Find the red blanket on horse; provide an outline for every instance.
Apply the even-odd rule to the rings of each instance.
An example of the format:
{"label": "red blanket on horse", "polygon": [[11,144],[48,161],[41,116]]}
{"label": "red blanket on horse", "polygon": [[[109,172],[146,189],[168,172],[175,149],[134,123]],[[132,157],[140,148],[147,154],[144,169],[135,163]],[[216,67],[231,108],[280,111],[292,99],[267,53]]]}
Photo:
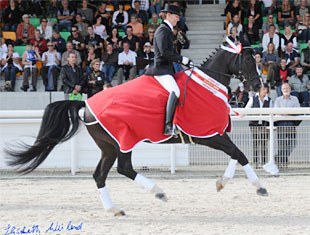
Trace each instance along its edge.
{"label": "red blanket on horse", "polygon": [[[162,142],[172,137],[163,135],[165,111],[168,93],[153,77],[144,75],[138,78],[121,85],[100,92],[86,101],[89,108],[101,125],[118,143],[122,152],[130,152],[136,144],[144,140],[148,140],[154,143]],[[174,123],[184,132],[191,136],[202,138],[224,133],[229,125],[229,108],[227,101],[227,91],[224,86],[210,78],[198,69],[194,69],[196,70],[191,74],[191,71],[181,72],[175,74],[176,80],[180,90],[180,94],[179,105],[177,106],[174,118]],[[187,80],[189,74],[192,75],[191,79]]]}

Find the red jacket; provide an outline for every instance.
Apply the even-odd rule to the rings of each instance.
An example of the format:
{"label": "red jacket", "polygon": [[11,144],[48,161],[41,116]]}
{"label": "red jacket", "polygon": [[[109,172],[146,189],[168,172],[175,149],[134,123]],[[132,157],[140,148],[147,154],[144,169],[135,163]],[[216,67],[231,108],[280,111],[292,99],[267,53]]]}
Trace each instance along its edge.
{"label": "red jacket", "polygon": [[[17,39],[23,39],[24,27],[24,22],[23,22],[19,24],[18,25],[16,32],[16,35]],[[33,25],[29,24],[28,27],[28,39],[30,39],[30,40],[34,38],[34,35],[35,29]]]}
{"label": "red jacket", "polygon": [[38,42],[36,39],[32,39],[28,42],[32,45],[34,46],[32,47],[38,47],[39,53],[42,57],[42,54],[48,50],[47,45],[47,41],[43,38],[41,38]]}

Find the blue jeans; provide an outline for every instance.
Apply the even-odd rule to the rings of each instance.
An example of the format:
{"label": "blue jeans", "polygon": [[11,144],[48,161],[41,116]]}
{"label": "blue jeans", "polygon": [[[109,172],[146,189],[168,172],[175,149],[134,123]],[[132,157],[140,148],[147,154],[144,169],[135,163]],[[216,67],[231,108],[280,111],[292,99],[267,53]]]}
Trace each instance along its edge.
{"label": "blue jeans", "polygon": [[19,71],[20,70],[16,67],[12,65],[7,66],[4,70],[5,77],[5,81],[11,81],[11,84],[13,90],[15,87],[16,75]]}
{"label": "blue jeans", "polygon": [[103,67],[103,72],[105,75],[109,83],[111,83],[113,79],[113,77],[116,71],[116,67],[113,65],[108,64],[104,64]]}
{"label": "blue jeans", "polygon": [[60,32],[64,29],[66,29],[67,32],[71,32],[71,28],[72,24],[71,22],[69,23],[70,22],[66,23],[65,23],[61,22],[63,23],[58,23],[58,24],[55,28]]}
{"label": "blue jeans", "polygon": [[4,26],[4,31],[15,31],[16,33],[17,25],[18,24],[12,24],[6,23]]}
{"label": "blue jeans", "polygon": [[149,9],[152,16],[155,12],[157,15],[159,14],[161,10],[161,7],[160,3],[156,3],[155,5],[150,5]]}

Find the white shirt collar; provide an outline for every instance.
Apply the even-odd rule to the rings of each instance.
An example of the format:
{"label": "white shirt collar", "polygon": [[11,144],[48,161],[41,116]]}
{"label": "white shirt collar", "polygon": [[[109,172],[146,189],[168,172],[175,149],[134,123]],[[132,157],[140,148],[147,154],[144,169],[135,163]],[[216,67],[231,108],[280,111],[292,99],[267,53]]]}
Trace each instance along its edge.
{"label": "white shirt collar", "polygon": [[165,20],[164,21],[167,25],[168,23],[169,28],[170,26],[171,31],[173,31],[173,27],[171,23],[169,21]]}

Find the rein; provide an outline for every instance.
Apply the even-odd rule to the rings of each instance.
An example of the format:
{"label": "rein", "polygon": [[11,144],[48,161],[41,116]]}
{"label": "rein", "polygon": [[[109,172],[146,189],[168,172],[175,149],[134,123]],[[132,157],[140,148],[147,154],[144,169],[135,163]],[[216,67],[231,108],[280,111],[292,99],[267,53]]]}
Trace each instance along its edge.
{"label": "rein", "polygon": [[186,97],[186,93],[188,81],[189,81],[193,73],[193,68],[196,66],[194,66],[191,71],[191,72],[188,76],[185,83],[184,88],[183,100],[182,101],[180,104],[181,107],[183,107],[185,103]]}

